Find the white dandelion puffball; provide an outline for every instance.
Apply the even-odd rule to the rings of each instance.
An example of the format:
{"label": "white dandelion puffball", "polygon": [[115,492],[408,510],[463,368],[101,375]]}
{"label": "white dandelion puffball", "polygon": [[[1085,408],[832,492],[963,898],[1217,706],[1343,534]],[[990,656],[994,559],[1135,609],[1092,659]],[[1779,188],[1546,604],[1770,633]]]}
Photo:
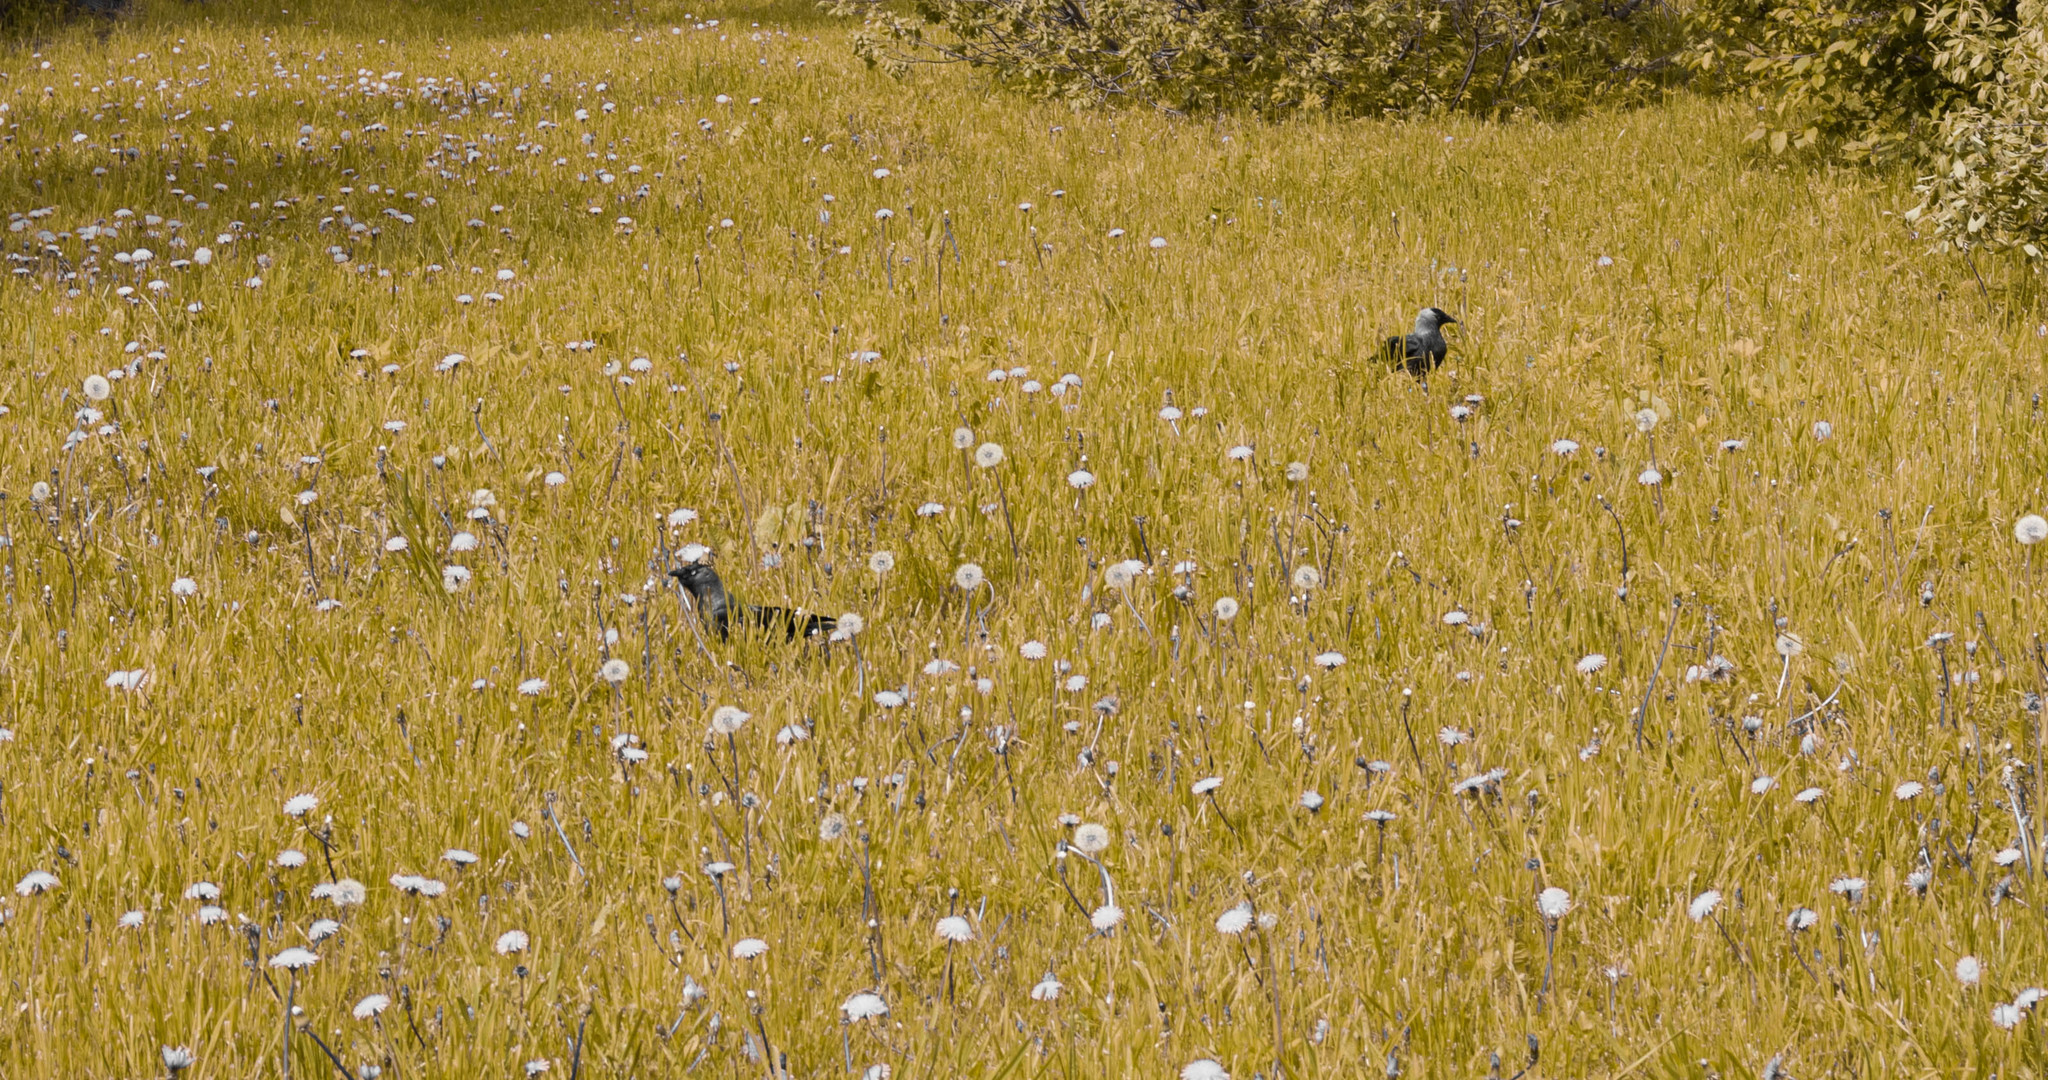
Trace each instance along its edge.
{"label": "white dandelion puffball", "polygon": [[283,812],[286,816],[297,818],[302,817],[317,807],[320,801],[316,795],[308,793],[296,795],[285,801],[282,808]]}
{"label": "white dandelion puffball", "polygon": [[769,949],[768,943],[761,939],[749,937],[735,942],[731,950],[733,958],[742,960],[755,958],[765,954]]}
{"label": "white dandelion puffball", "polygon": [[523,696],[537,696],[547,689],[548,684],[545,679],[536,677],[524,680],[517,686],[517,692]]}
{"label": "white dandelion puffball", "polygon": [[1580,449],[1580,444],[1570,438],[1561,438],[1551,444],[1550,449],[1553,454],[1562,457],[1569,456]]}
{"label": "white dandelion puffball", "polygon": [[1001,464],[1005,459],[1005,450],[1000,444],[989,442],[980,445],[974,452],[974,461],[977,466],[984,469],[991,468]]}
{"label": "white dandelion puffball", "polygon": [[963,451],[968,450],[975,445],[975,434],[970,428],[960,427],[953,431],[951,438],[954,448]]}
{"label": "white dandelion puffball", "polygon": [[895,558],[892,552],[885,550],[880,550],[870,554],[867,565],[870,571],[877,574],[883,574],[893,570],[895,563]]}
{"label": "white dandelion puffball", "polygon": [[1832,437],[1833,431],[1831,423],[1825,420],[1815,421],[1812,431],[1815,441],[1824,441]]}
{"label": "white dandelion puffball", "polygon": [[1149,245],[1152,249],[1157,250],[1164,249],[1168,243],[1165,237],[1159,236],[1154,236],[1149,240]]}
{"label": "white dandelion puffball", "polygon": [[1644,408],[1634,413],[1634,421],[1638,431],[1647,434],[1653,431],[1659,422],[1659,415],[1654,409]]}
{"label": "white dandelion puffball", "polygon": [[445,591],[452,594],[461,590],[468,582],[472,575],[470,570],[466,567],[458,565],[447,565],[442,569],[442,585]]}
{"label": "white dandelion puffball", "polygon": [[1810,928],[1818,922],[1819,917],[1817,913],[1810,909],[1803,906],[1794,908],[1787,916],[1786,924],[1789,932],[1798,933]]}
{"label": "white dandelion puffball", "polygon": [[1095,855],[1107,849],[1110,844],[1111,837],[1106,827],[1096,823],[1085,823],[1076,828],[1071,845],[1087,855]]}
{"label": "white dandelion puffball", "polygon": [[524,931],[516,930],[510,930],[499,936],[496,940],[494,947],[498,954],[508,956],[525,951],[529,944],[529,937]]}
{"label": "white dandelion puffball", "polygon": [[270,959],[269,965],[291,971],[297,971],[311,966],[318,962],[319,956],[310,950],[298,947],[292,947],[281,951]]}
{"label": "white dandelion puffball", "polygon": [[371,994],[360,1000],[352,1009],[352,1015],[359,1020],[368,1020],[377,1016],[390,1005],[391,1000],[388,996],[381,994]]}
{"label": "white dandelion puffball", "polygon": [[1982,974],[1981,962],[1975,956],[1965,955],[1956,962],[1954,972],[1958,981],[1967,987],[1973,987],[1979,984]]}
{"label": "white dandelion puffball", "polygon": [[677,553],[679,560],[685,564],[693,564],[701,562],[704,558],[711,554],[711,549],[703,544],[691,543],[683,546]]}
{"label": "white dandelion puffball", "polygon": [[279,852],[274,861],[279,866],[285,868],[295,868],[305,865],[307,858],[303,852],[296,849],[287,848]]}
{"label": "white dandelion puffball", "polygon": [[1230,1080],[1230,1074],[1221,1064],[1212,1059],[1203,1058],[1192,1062],[1183,1068],[1180,1073],[1181,1080]]}
{"label": "white dandelion puffball", "polygon": [[[1094,485],[1096,478],[1094,474],[1084,469],[1077,469],[1066,477],[1068,485],[1077,490],[1085,490]],[[2048,523],[2043,523],[2044,535],[2048,535]]]}
{"label": "white dandelion puffball", "polygon": [[410,545],[406,537],[400,536],[393,536],[386,539],[382,549],[388,553],[398,553],[406,551]]}
{"label": "white dandelion puffball", "polygon": [[56,888],[59,884],[59,880],[55,874],[46,871],[36,870],[27,874],[17,883],[15,890],[18,895],[25,897],[40,894]]}
{"label": "white dandelion puffball", "polygon": [[1920,795],[1924,790],[1924,785],[1917,781],[1907,781],[1898,785],[1893,792],[1895,799],[1902,801],[1908,801]]}
{"label": "white dandelion puffball", "polygon": [[1292,575],[1291,580],[1294,587],[1305,592],[1315,589],[1321,584],[1322,577],[1320,571],[1314,565],[1304,564],[1295,570]]}
{"label": "white dandelion puffball", "polygon": [[665,518],[667,526],[671,528],[680,528],[688,525],[698,519],[698,514],[694,509],[680,508],[671,511]]}
{"label": "white dandelion puffball", "polygon": [[1775,777],[1762,776],[1755,779],[1751,784],[1749,788],[1752,794],[1763,795],[1770,791],[1776,784]]}
{"label": "white dandelion puffball", "polygon": [[161,1047],[161,1058],[166,1069],[175,1076],[178,1073],[190,1068],[196,1061],[196,1054],[189,1047],[180,1046],[176,1047],[165,1045]]}
{"label": "white dandelion puffball", "polygon": [[1582,675],[1593,675],[1607,666],[1608,660],[1603,654],[1591,653],[1581,658],[1575,665],[1576,671]]}
{"label": "white dandelion puffball", "polygon": [[318,943],[327,939],[340,932],[341,924],[335,920],[323,918],[316,920],[308,926],[307,935],[310,941]]}
{"label": "white dandelion puffball", "polygon": [[1215,927],[1218,932],[1227,935],[1237,935],[1250,928],[1254,921],[1254,912],[1249,903],[1241,903],[1220,914],[1215,923]]}
{"label": "white dandelion puffball", "polygon": [[867,991],[851,995],[841,1006],[841,1011],[848,1020],[854,1022],[887,1015],[890,1009],[879,995]]}
{"label": "white dandelion puffball", "polygon": [[715,710],[710,723],[710,730],[717,734],[730,736],[741,730],[750,718],[751,714],[735,706],[725,705]]}
{"label": "white dandelion puffball", "polygon": [[146,913],[138,909],[126,912],[118,919],[118,926],[123,929],[137,929],[143,926],[147,918]]}
{"label": "white dandelion puffball", "polygon": [[614,658],[604,662],[600,669],[600,678],[609,683],[616,685],[624,682],[630,676],[630,667],[624,659]]}
{"label": "white dandelion puffball", "polygon": [[953,579],[955,586],[965,591],[972,591],[980,587],[985,580],[984,571],[977,563],[969,562],[960,565],[954,572]]}
{"label": "white dandelion puffball", "polygon": [[1104,572],[1104,583],[1113,589],[1128,590],[1138,575],[1145,571],[1145,563],[1135,559],[1126,559],[1110,565]]}
{"label": "white dandelion puffball", "polygon": [[459,531],[451,537],[448,549],[450,553],[462,553],[476,550],[479,545],[478,538],[472,533],[465,531]]}
{"label": "white dandelion puffball", "polygon": [[1571,909],[1572,903],[1570,895],[1566,890],[1556,887],[1547,887],[1539,893],[1537,899],[1537,906],[1540,913],[1545,919],[1556,920],[1561,918]]}
{"label": "white dandelion puffball", "polygon": [[2015,539],[2019,544],[2031,546],[2039,543],[2048,538],[2048,519],[2036,514],[2030,514],[2021,518],[2015,523],[2013,531]]}
{"label": "white dandelion puffball", "polygon": [[2022,1009],[2016,1004],[2000,1004],[1993,1007],[1991,1017],[1993,1024],[2003,1030],[2010,1030],[2016,1027],[2022,1018]]}
{"label": "white dandelion puffball", "polygon": [[1463,625],[1469,622],[1469,614],[1461,610],[1453,610],[1442,615],[1442,622],[1446,625],[1454,626]]}
{"label": "white dandelion puffball", "polygon": [[1205,795],[1221,787],[1223,783],[1222,777],[1208,777],[1196,781],[1191,787],[1192,793],[1197,796]]}
{"label": "white dandelion puffball", "polygon": [[1644,486],[1655,486],[1661,484],[1664,478],[1662,473],[1654,467],[1645,469],[1638,477],[1638,483]]}
{"label": "white dandelion puffball", "polygon": [[935,926],[935,936],[949,943],[963,943],[973,940],[975,935],[969,920],[962,916],[953,915],[939,919]]}
{"label": "white dandelion puffball", "polygon": [[1794,801],[1803,804],[1810,804],[1819,800],[1824,794],[1822,789],[1815,787],[1810,787],[1802,790],[1794,796]]}
{"label": "white dandelion puffball", "polygon": [[104,376],[96,373],[87,376],[83,381],[83,392],[88,399],[95,402],[103,402],[110,397],[112,388],[110,381]]}
{"label": "white dandelion puffball", "polygon": [[1023,643],[1019,648],[1020,655],[1026,660],[1039,660],[1045,658],[1048,654],[1048,648],[1042,641],[1030,640]]}
{"label": "white dandelion puffball", "polygon": [[1295,461],[1287,464],[1284,471],[1285,479],[1292,483],[1299,483],[1305,481],[1309,474],[1309,467],[1305,462]]}
{"label": "white dandelion puffball", "polygon": [[1222,621],[1229,621],[1235,618],[1240,610],[1240,603],[1234,598],[1225,596],[1216,600],[1213,609],[1216,618]]}
{"label": "white dandelion puffball", "polygon": [[1111,904],[1106,904],[1095,909],[1090,918],[1091,925],[1095,930],[1105,932],[1110,930],[1119,925],[1125,915],[1121,908]]}
{"label": "white dandelion puffball", "polygon": [[1033,1001],[1056,1001],[1064,985],[1049,971],[1042,979],[1031,988],[1030,997]]}
{"label": "white dandelion puffball", "polygon": [[1708,889],[1692,900],[1688,908],[1688,916],[1696,922],[1704,920],[1715,911],[1721,900],[1721,893],[1715,889]]}

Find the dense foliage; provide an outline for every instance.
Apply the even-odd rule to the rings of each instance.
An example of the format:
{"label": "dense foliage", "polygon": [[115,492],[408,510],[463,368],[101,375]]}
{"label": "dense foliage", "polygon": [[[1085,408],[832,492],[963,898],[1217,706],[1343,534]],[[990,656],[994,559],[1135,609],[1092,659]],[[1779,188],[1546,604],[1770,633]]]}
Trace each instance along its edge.
{"label": "dense foliage", "polygon": [[2015,24],[1983,16],[1980,4],[1970,4],[1950,17],[1961,27],[1938,57],[1940,69],[1975,85],[1976,93],[1944,113],[1937,128],[1931,173],[1917,185],[1925,200],[1907,216],[1932,226],[1942,247],[1957,249],[2018,250],[2038,260],[2048,248],[2048,134],[2048,6],[2031,0],[2020,7]]}
{"label": "dense foliage", "polygon": [[919,0],[910,16],[877,0],[844,0],[840,10],[864,13],[868,23],[856,46],[868,60],[898,68],[922,61],[965,61],[1055,97],[1080,100],[1133,100],[1179,110],[1246,107],[1268,112],[1325,107],[1348,113],[1409,113],[1461,108],[1484,112],[1637,96],[1674,71],[1676,18],[1654,0],[1188,0]]}

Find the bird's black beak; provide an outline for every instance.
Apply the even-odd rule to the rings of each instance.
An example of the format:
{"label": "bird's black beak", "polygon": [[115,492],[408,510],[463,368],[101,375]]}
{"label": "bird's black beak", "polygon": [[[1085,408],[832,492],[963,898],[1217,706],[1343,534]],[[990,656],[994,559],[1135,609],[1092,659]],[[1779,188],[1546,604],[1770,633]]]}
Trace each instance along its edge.
{"label": "bird's black beak", "polygon": [[1442,319],[1442,323],[1447,324],[1455,324],[1459,322],[1459,320],[1446,314]]}

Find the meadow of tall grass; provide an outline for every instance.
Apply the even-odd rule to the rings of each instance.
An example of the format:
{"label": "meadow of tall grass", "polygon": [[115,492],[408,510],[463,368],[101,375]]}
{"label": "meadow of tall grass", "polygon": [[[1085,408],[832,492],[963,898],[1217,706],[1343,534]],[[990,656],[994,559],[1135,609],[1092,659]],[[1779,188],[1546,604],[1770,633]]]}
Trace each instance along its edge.
{"label": "meadow of tall grass", "polygon": [[[2044,364],[2037,286],[2009,265],[1933,260],[1905,222],[1911,178],[1758,158],[1741,106],[1680,96],[1652,109],[1510,123],[1204,119],[1039,105],[945,68],[893,80],[851,59],[848,28],[794,3],[479,4],[210,0],[0,46],[0,201],[9,272],[0,288],[0,985],[0,1076],[1462,1076],[2026,1076],[2043,1072],[2043,644]],[[709,557],[739,598],[840,615],[838,641],[718,640],[664,574]],[[1459,316],[1450,361],[1422,385],[1375,354],[1425,304]]]}

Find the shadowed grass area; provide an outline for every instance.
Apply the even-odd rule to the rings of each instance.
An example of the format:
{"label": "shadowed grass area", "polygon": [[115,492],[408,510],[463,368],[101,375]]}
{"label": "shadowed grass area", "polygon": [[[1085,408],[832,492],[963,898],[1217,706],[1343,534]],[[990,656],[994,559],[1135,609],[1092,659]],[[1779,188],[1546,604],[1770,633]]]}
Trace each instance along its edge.
{"label": "shadowed grass area", "polygon": [[[158,1071],[162,1046],[190,1046],[197,1076],[271,1075],[289,1045],[295,1077],[374,1064],[390,1076],[561,1075],[1169,1075],[1207,1058],[1238,1074],[1468,1076],[1515,1073],[1539,1040],[1539,1075],[1757,1075],[1775,1055],[1795,1077],[2040,1071],[2034,1017],[1993,1012],[2048,976],[2039,919],[2042,570],[2013,527],[2043,505],[2042,335],[2035,284],[2009,267],[1932,261],[1900,220],[1906,178],[1760,163],[1741,107],[1692,99],[1562,124],[1186,121],[1140,112],[1078,113],[994,92],[959,70],[878,77],[808,8],[673,3],[494,8],[282,2],[277,7],[157,4],[111,30],[0,51],[0,210],[11,217],[0,305],[0,586],[0,875],[0,958],[16,1007],[0,1011],[0,1073],[124,1077]],[[852,640],[802,646],[707,635],[664,574],[699,543],[741,600],[861,616]],[[1459,316],[1449,361],[1422,386],[1379,358],[1379,344],[1431,303]],[[294,977],[268,960],[295,946],[320,956]],[[890,1011],[850,1020],[861,991]]]}

